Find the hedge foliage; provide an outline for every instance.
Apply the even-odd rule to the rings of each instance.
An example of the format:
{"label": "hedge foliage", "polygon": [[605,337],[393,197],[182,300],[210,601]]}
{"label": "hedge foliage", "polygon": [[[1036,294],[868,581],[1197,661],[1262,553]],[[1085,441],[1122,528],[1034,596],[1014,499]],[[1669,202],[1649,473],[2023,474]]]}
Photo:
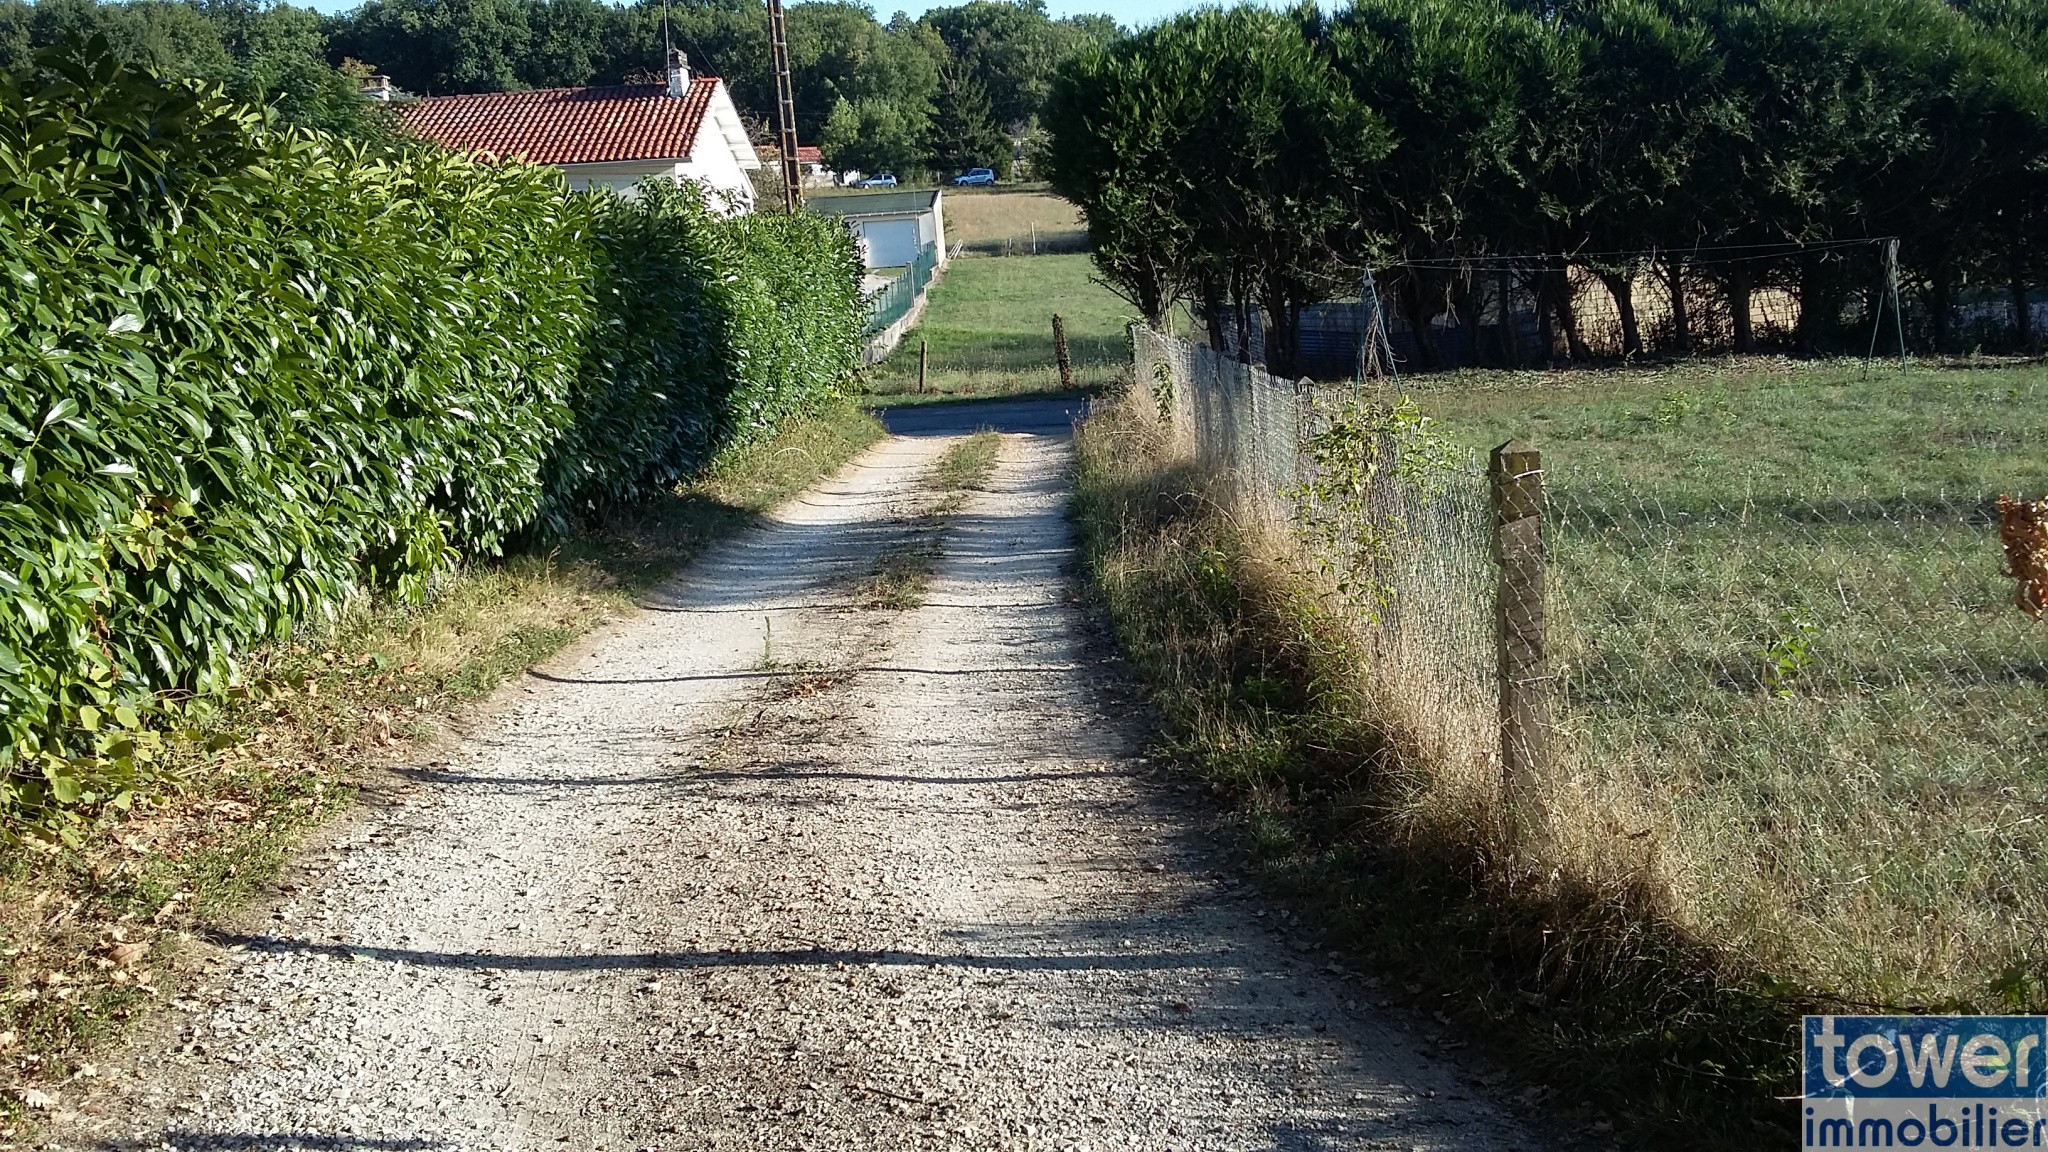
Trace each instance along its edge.
{"label": "hedge foliage", "polygon": [[167,82],[94,53],[49,63],[58,80],[30,91],[0,76],[0,596],[0,818],[73,835],[78,814],[123,807],[160,783],[155,753],[180,701],[232,686],[250,647],[335,615],[349,598],[381,586],[416,598],[458,556],[497,554],[512,538],[565,531],[579,515],[674,484],[731,443],[760,435],[825,398],[856,364],[863,318],[854,248],[844,229],[812,217],[722,219],[693,192],[655,187],[637,199],[569,192],[553,169],[485,165],[427,146],[380,150],[274,124],[204,88]]}
{"label": "hedge foliage", "polygon": [[859,292],[860,260],[841,224],[815,215],[720,217],[693,191],[655,183],[631,199],[590,196],[599,338],[593,339],[572,403],[575,409],[548,479],[550,527],[558,531],[579,512],[668,486],[706,465],[717,451],[755,439],[830,395],[858,367],[866,314]]}

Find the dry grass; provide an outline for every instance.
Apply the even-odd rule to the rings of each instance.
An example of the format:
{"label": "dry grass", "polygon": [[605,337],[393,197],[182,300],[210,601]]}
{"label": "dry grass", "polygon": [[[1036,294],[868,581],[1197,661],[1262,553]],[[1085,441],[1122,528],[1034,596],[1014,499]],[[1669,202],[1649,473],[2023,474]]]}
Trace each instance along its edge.
{"label": "dry grass", "polygon": [[1688,925],[1659,837],[1643,835],[1639,815],[1553,789],[1549,836],[1515,842],[1502,824],[1499,771],[1471,718],[1435,715],[1432,693],[1405,692],[1399,678],[1374,674],[1356,618],[1285,537],[1233,507],[1225,485],[1176,450],[1148,398],[1125,398],[1092,418],[1080,433],[1076,504],[1089,580],[1124,650],[1170,719],[1170,753],[1231,797],[1250,852],[1273,887],[1312,908],[1337,936],[1395,972],[1417,1006],[1454,1013],[1491,1047],[1533,1069],[1530,1097],[1561,1096],[1574,1123],[1592,1123],[1625,1111],[1643,1120],[1631,1137],[1642,1146],[1750,1147],[1797,1054],[1789,1031],[1800,1004]]}
{"label": "dry grass", "polygon": [[902,540],[883,554],[871,571],[854,584],[853,597],[863,607],[878,610],[905,610],[920,605],[953,516],[964,506],[968,492],[983,489],[994,470],[1001,443],[999,434],[984,430],[964,438],[949,447],[920,477],[920,486],[938,497],[930,506],[902,525]]}
{"label": "dry grass", "polygon": [[844,405],[754,448],[729,455],[697,483],[636,508],[554,549],[469,568],[452,576],[427,608],[366,604],[328,636],[266,653],[253,662],[248,697],[225,706],[210,722],[224,748],[211,761],[190,765],[187,786],[104,828],[80,851],[13,855],[0,868],[0,1123],[0,1146],[22,1135],[28,1091],[62,1106],[64,1086],[84,1069],[86,1056],[166,993],[170,960],[198,928],[231,911],[264,885],[306,829],[342,808],[375,771],[435,736],[444,717],[632,605],[638,595],[705,547],[830,472],[883,433],[871,416]]}

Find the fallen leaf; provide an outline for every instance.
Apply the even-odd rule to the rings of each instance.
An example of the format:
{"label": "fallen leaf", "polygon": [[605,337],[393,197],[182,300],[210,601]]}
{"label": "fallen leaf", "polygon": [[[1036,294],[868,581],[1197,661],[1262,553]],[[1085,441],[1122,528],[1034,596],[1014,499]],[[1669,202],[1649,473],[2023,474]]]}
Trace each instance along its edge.
{"label": "fallen leaf", "polygon": [[109,951],[108,956],[116,963],[124,967],[133,965],[145,957],[150,949],[149,942],[128,942],[115,945]]}
{"label": "fallen leaf", "polygon": [[26,1107],[33,1110],[48,1110],[54,1108],[57,1104],[57,1098],[53,1095],[31,1087],[19,1090],[18,1097],[21,1103]]}

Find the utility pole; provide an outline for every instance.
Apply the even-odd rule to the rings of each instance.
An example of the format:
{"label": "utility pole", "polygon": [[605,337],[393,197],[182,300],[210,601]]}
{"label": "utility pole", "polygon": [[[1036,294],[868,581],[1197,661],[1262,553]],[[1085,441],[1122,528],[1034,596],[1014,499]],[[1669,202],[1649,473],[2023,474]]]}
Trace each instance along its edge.
{"label": "utility pole", "polygon": [[786,211],[793,214],[802,207],[801,176],[797,153],[798,148],[792,83],[787,41],[786,24],[782,0],[768,0],[771,25],[771,44],[777,94],[780,149]]}

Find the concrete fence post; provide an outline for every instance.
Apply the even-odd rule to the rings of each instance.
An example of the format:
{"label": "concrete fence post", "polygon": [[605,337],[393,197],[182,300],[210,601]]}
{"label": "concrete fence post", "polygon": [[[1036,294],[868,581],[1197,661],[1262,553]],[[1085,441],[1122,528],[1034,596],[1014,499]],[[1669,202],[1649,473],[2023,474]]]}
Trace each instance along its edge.
{"label": "concrete fence post", "polygon": [[1540,828],[1542,814],[1538,783],[1550,736],[1551,723],[1545,629],[1545,546],[1541,527],[1545,502],[1541,453],[1517,439],[1493,449],[1489,468],[1495,528],[1495,555],[1498,566],[1497,603],[1498,684],[1504,800],[1510,827],[1518,839]]}

